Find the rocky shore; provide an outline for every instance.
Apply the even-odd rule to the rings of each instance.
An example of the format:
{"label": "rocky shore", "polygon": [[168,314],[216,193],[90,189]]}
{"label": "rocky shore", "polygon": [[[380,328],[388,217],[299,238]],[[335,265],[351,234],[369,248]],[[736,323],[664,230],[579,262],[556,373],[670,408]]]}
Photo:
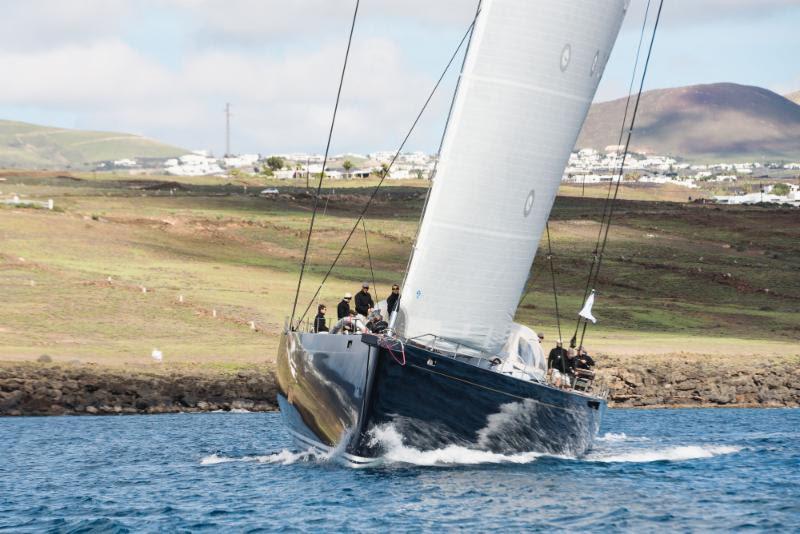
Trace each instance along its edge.
{"label": "rocky shore", "polygon": [[268,368],[256,368],[232,372],[194,372],[185,370],[159,371],[104,367],[89,365],[18,364],[0,366],[0,415],[79,415],[148,414],[225,410],[271,411],[277,409],[274,376]]}
{"label": "rocky shore", "polygon": [[598,370],[598,382],[609,388],[609,406],[613,408],[636,407],[674,407],[800,407],[800,364],[788,362],[759,362],[761,366],[749,365],[733,365],[714,360],[706,362],[698,358],[684,359],[675,358],[644,365],[626,363],[623,367],[617,362],[608,362]]}
{"label": "rocky shore", "polygon": [[[147,414],[225,410],[271,411],[277,409],[275,379],[268,366],[230,372],[201,372],[190,370],[153,370],[104,367],[92,365],[37,364],[0,364],[0,415],[82,415]],[[800,364],[765,362],[761,367],[749,367],[675,359],[643,365],[607,361],[598,371],[598,383],[609,387],[609,407],[763,407],[800,406]]]}

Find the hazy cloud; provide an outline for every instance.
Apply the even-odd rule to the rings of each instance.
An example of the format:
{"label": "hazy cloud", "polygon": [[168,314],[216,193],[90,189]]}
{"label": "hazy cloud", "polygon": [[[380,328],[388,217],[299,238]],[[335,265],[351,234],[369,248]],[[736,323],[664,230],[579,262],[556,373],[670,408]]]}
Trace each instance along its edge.
{"label": "hazy cloud", "polygon": [[[327,133],[354,0],[0,0],[0,64],[5,78],[0,87],[0,103],[9,118],[25,120],[24,110],[52,111],[55,125],[136,132],[191,148],[222,148],[223,104],[233,102],[233,148],[244,151],[320,150]],[[335,136],[336,150],[365,150],[393,147],[399,142],[474,13],[478,0],[363,0]],[[652,70],[652,82],[660,86],[705,81],[755,81],[788,91],[798,78],[795,63],[779,55],[797,52],[795,32],[771,32],[776,20],[800,21],[800,6],[796,0],[667,0]],[[626,91],[645,0],[634,0],[599,93],[600,98],[617,97]],[[453,86],[451,76],[422,123],[410,148],[435,149]],[[744,30],[756,36],[740,50],[735,48]],[[58,124],[56,117],[77,117],[73,124]],[[771,65],[760,60],[770,55]]]}

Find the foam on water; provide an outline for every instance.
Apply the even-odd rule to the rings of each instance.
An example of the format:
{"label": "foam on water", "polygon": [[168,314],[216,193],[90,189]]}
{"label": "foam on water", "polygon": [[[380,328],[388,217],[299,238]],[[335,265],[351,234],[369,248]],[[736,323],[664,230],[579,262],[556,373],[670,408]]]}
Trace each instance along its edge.
{"label": "foam on water", "polygon": [[390,463],[403,463],[424,466],[447,465],[470,465],[490,463],[510,463],[521,464],[533,462],[543,454],[531,452],[506,455],[487,451],[467,448],[462,446],[452,445],[439,449],[424,451],[404,445],[402,436],[391,424],[373,429],[372,434],[373,442],[384,447],[385,451],[382,461]]}
{"label": "foam on water", "polygon": [[300,461],[313,461],[319,459],[326,459],[310,450],[298,452],[284,449],[276,453],[265,455],[258,455],[238,457],[233,457],[221,456],[216,453],[203,457],[200,461],[200,465],[213,465],[234,462],[254,462],[268,464],[273,464],[290,465]]}
{"label": "foam on water", "polygon": [[[361,465],[365,467],[380,465],[403,464],[421,466],[451,466],[493,464],[527,464],[544,457],[573,461],[608,463],[643,463],[668,461],[673,462],[703,459],[739,452],[742,447],[722,445],[683,445],[658,448],[650,447],[646,448],[630,444],[650,441],[645,437],[628,436],[624,433],[607,433],[596,439],[599,445],[585,457],[578,458],[567,456],[529,452],[505,454],[455,445],[451,445],[435,450],[421,450],[405,445],[403,437],[393,425],[385,425],[372,430],[371,435],[372,444],[382,446],[385,454],[374,463]],[[266,464],[291,465],[297,462],[320,462],[337,461],[340,455],[335,451],[325,454],[310,450],[297,452],[284,449],[273,454],[236,457],[223,456],[216,453],[203,457],[200,461],[200,465],[212,465],[234,462],[250,462]]]}
{"label": "foam on water", "polygon": [[685,446],[677,446],[660,449],[643,449],[620,452],[612,451],[597,451],[591,453],[584,459],[588,461],[609,463],[624,462],[633,462],[640,463],[666,461],[681,461],[711,458],[715,456],[735,453],[741,451],[742,447],[730,446],[689,445]]}
{"label": "foam on water", "polygon": [[649,441],[649,438],[645,437],[628,436],[624,433],[616,433],[611,432],[603,434],[605,435],[596,438],[595,441],[600,442],[612,443],[619,442],[630,442]]}
{"label": "foam on water", "polygon": [[623,433],[607,433],[597,439],[600,446],[586,456],[581,458],[532,452],[509,454],[503,454],[453,445],[431,451],[422,451],[405,445],[401,434],[390,424],[372,430],[373,443],[383,446],[385,453],[382,459],[390,463],[402,463],[423,466],[494,464],[526,464],[543,457],[556,458],[566,460],[611,463],[631,462],[640,463],[668,461],[682,461],[711,458],[715,456],[739,452],[742,447],[715,445],[687,445],[662,448],[632,448],[627,444],[650,441],[645,437],[628,436]]}

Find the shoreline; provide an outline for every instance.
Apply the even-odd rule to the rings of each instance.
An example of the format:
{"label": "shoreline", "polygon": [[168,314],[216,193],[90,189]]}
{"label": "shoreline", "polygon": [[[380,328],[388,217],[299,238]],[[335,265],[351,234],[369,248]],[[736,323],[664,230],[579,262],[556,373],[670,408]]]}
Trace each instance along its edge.
{"label": "shoreline", "polygon": [[[90,415],[145,414],[247,410],[251,412],[277,411],[277,388],[272,365],[255,366],[233,371],[219,371],[181,368],[149,369],[122,367],[107,367],[91,364],[0,363],[0,416]],[[597,369],[598,383],[609,387],[608,408],[708,408],[712,407],[751,408],[800,407],[800,366],[789,362],[767,363],[759,367],[708,364],[703,361],[657,361],[648,365],[625,365],[611,361]]]}

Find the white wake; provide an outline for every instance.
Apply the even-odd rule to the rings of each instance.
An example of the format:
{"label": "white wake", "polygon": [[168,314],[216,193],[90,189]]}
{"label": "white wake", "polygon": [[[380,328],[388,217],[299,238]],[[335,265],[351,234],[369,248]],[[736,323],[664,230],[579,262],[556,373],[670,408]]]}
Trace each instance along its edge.
{"label": "white wake", "polygon": [[[649,437],[628,436],[623,433],[607,433],[596,438],[596,447],[585,456],[579,458],[534,452],[504,454],[454,445],[432,450],[422,450],[405,445],[403,437],[393,425],[385,425],[371,430],[372,444],[381,447],[385,454],[374,462],[360,467],[370,467],[391,465],[438,466],[463,466],[487,464],[528,464],[545,457],[570,461],[596,463],[626,463],[675,462],[704,459],[740,452],[741,447],[728,445],[680,445],[665,447],[643,446],[643,442],[651,442]],[[216,453],[203,457],[199,463],[204,466],[235,462],[247,462],[265,464],[290,465],[300,462],[323,462],[336,461],[338,457],[336,451],[324,454],[310,450],[297,452],[284,449],[273,454],[235,457],[223,456]]]}
{"label": "white wake", "polygon": [[284,449],[276,453],[265,455],[258,455],[238,457],[233,457],[221,456],[216,453],[203,457],[200,461],[200,465],[213,465],[234,462],[255,462],[265,464],[273,464],[290,465],[300,461],[312,461],[324,458],[310,450],[299,452],[295,452]]}
{"label": "white wake", "polygon": [[602,436],[600,436],[595,439],[596,442],[614,443],[621,442],[633,442],[650,441],[650,439],[646,437],[627,436],[625,433],[606,433]]}
{"label": "white wake", "polygon": [[381,459],[386,463],[400,463],[424,466],[447,465],[471,465],[493,463],[505,463],[524,464],[534,461],[543,455],[539,453],[532,452],[512,454],[501,454],[488,451],[467,448],[462,446],[452,445],[439,449],[424,451],[404,445],[402,436],[393,426],[389,425],[372,429],[372,438],[374,443],[383,447],[385,452]]}
{"label": "white wake", "polygon": [[643,463],[665,461],[682,461],[711,458],[717,456],[735,453],[740,451],[742,447],[730,446],[696,445],[688,445],[684,446],[677,446],[660,449],[651,449],[631,450],[623,452],[609,451],[593,451],[584,459],[588,461],[609,463],[628,462]]}

